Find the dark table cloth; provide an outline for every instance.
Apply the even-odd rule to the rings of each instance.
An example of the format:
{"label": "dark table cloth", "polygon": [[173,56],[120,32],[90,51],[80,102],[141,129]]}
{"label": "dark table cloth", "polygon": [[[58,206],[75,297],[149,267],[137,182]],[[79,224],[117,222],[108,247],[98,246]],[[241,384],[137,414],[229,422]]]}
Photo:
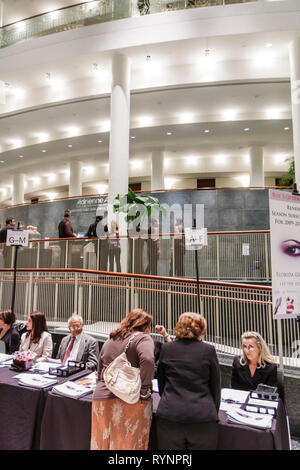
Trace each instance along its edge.
{"label": "dark table cloth", "polygon": [[[92,394],[86,396],[79,399],[72,399],[65,397],[58,396],[49,391],[41,429],[41,449],[50,450],[88,450],[90,445],[91,425],[91,416]],[[273,421],[273,425],[271,430],[261,430],[249,427],[226,423],[226,413],[222,411],[219,412],[219,441],[218,450],[274,450],[289,449],[289,442],[285,411],[282,402],[279,406],[277,419]],[[153,420],[150,435],[149,449],[157,449],[155,426],[155,413],[159,400],[159,394],[153,393]]]}
{"label": "dark table cloth", "polygon": [[[38,389],[22,386],[18,384],[18,380],[14,378],[18,373],[7,368],[0,368],[0,450],[19,450],[40,449],[40,443],[41,426],[47,395],[50,389]],[[91,372],[85,370],[71,376],[72,379],[78,378]],[[58,378],[58,383],[63,383],[71,378]]]}

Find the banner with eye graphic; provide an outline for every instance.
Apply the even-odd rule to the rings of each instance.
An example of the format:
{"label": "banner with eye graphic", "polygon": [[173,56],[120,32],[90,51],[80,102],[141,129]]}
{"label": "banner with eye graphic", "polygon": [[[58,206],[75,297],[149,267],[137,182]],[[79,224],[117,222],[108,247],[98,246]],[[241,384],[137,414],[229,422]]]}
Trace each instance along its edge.
{"label": "banner with eye graphic", "polygon": [[296,196],[289,192],[277,190],[269,190],[270,239],[271,244],[272,284],[273,310],[273,319],[288,318],[295,318],[300,315],[300,195]]}

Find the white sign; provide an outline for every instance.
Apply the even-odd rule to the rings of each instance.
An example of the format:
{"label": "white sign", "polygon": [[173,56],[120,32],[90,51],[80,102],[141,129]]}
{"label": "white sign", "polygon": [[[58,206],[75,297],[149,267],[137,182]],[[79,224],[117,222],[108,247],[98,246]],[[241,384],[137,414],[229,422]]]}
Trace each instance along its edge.
{"label": "white sign", "polygon": [[185,228],[185,246],[187,250],[196,250],[200,249],[204,246],[207,246],[208,243],[207,238],[207,228],[197,229]]}
{"label": "white sign", "polygon": [[248,244],[243,243],[242,246],[242,255],[245,256],[249,256],[250,254],[250,245]]}
{"label": "white sign", "polygon": [[300,313],[300,197],[295,196],[288,192],[276,190],[269,190],[269,197],[270,225],[271,249],[272,277],[273,311],[273,319],[288,318],[296,318]]}
{"label": "white sign", "polygon": [[28,246],[28,231],[26,230],[7,230],[7,236],[6,245],[9,246]]}

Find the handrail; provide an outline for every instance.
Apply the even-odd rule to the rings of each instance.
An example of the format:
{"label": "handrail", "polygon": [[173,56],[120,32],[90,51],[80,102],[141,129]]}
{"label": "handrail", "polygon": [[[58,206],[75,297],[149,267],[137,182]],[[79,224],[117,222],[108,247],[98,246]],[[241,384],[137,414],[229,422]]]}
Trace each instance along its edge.
{"label": "handrail", "polygon": [[[148,275],[142,274],[137,274],[113,272],[108,271],[92,270],[73,268],[68,269],[64,268],[17,268],[17,272],[32,272],[39,273],[44,272],[75,273],[81,273],[91,275],[105,275],[115,277],[130,278],[146,280],[168,281],[177,282],[184,284],[186,283],[195,285],[197,282],[197,280],[193,279],[173,277]],[[258,290],[270,292],[272,291],[272,287],[259,285],[238,283],[232,283],[228,282],[218,281],[202,280],[201,278],[198,282],[202,284],[220,287],[225,287],[244,288],[252,290]],[[12,272],[15,270],[12,268],[0,268],[0,272]]]}

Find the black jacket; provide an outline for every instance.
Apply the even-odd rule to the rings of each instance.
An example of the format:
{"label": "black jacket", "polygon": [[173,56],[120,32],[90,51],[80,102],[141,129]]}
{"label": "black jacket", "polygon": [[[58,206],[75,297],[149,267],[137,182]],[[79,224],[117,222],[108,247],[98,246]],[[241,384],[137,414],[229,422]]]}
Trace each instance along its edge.
{"label": "black jacket", "polygon": [[256,390],[258,384],[263,384],[273,386],[277,386],[277,365],[268,363],[266,364],[265,368],[257,368],[252,378],[248,365],[244,366],[240,364],[240,356],[235,356],[232,366],[231,386],[233,389],[249,391]]}
{"label": "black jacket", "polygon": [[20,340],[20,336],[18,332],[15,328],[11,327],[7,332],[1,339],[5,344],[6,348],[6,354],[12,354],[15,352],[19,350]]}
{"label": "black jacket", "polygon": [[16,227],[12,225],[7,225],[1,229],[0,232],[0,243],[6,243],[7,235],[7,230],[14,230]]}
{"label": "black jacket", "polygon": [[173,421],[183,423],[208,422],[217,421],[220,402],[221,387],[220,382],[220,371],[217,356],[214,347],[202,341],[195,339],[180,339],[162,345],[157,373],[158,377],[159,391],[161,398],[157,412],[157,416]]}

